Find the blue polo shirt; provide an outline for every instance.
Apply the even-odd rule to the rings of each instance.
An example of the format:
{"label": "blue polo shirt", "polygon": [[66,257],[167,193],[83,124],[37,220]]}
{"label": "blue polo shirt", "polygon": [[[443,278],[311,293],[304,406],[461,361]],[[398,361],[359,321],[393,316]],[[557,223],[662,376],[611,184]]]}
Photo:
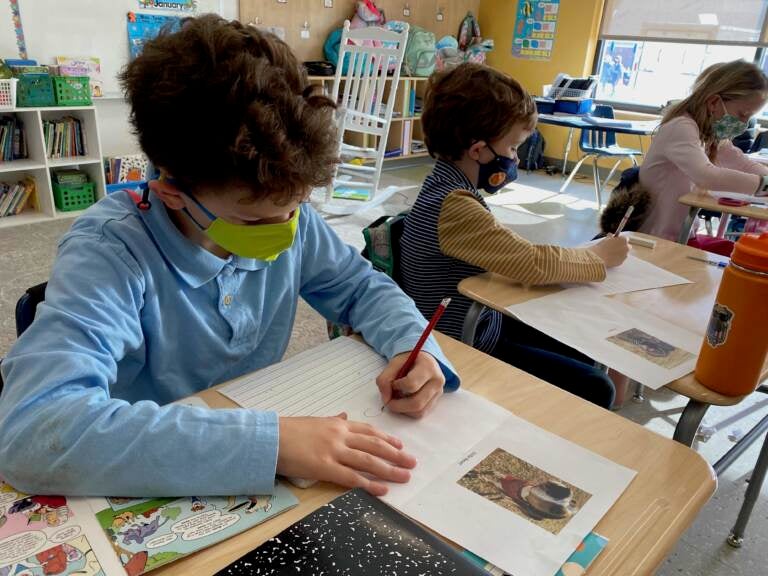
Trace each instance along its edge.
{"label": "blue polo shirt", "polygon": [[[32,326],[21,336],[1,365],[5,385],[0,401],[0,472],[12,486],[29,493],[130,496],[268,493],[273,487],[277,459],[278,421],[276,413],[241,409],[217,410],[168,403],[279,361],[285,352],[294,321],[299,295],[327,319],[354,327],[374,349],[388,358],[413,348],[427,322],[412,303],[387,276],[378,273],[351,247],[343,243],[310,206],[303,204],[294,245],[271,263],[235,256],[221,259],[183,236],[170,219],[163,202],[152,196],[152,209],[141,212],[127,193],[116,193],[98,203],[79,218],[61,240],[46,294]],[[424,349],[439,360],[450,390],[458,387],[458,379],[432,338]]]}

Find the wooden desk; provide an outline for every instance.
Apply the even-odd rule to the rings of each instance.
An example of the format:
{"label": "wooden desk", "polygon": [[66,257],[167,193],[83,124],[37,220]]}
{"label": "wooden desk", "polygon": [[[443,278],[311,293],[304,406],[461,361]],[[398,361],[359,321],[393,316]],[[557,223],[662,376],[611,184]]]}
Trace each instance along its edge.
{"label": "wooden desk", "polygon": [[694,223],[698,215],[699,211],[703,209],[730,215],[734,215],[763,220],[768,220],[768,206],[758,206],[754,205],[742,206],[730,206],[719,204],[717,199],[705,193],[699,192],[692,192],[682,196],[678,201],[682,204],[689,206],[689,212],[682,225],[678,239],[679,244],[687,244]]}
{"label": "wooden desk", "polygon": [[[437,333],[438,340],[462,377],[462,386],[494,401],[528,421],[639,472],[622,496],[596,527],[596,531],[611,540],[589,572],[590,576],[639,576],[653,573],[714,492],[717,482],[711,467],[692,450],[546,383],[446,336]],[[343,490],[330,484],[320,484],[306,490],[292,489],[300,500],[299,506],[222,543],[153,571],[159,576],[198,574],[212,574],[340,494]],[[198,394],[213,408],[233,407],[233,403],[212,389]]]}
{"label": "wooden desk", "polygon": [[[694,283],[611,296],[622,302],[647,312],[698,334],[704,335],[722,275],[722,269],[687,257],[691,255],[713,259],[726,259],[694,248],[644,234],[632,233],[640,237],[651,238],[656,241],[656,249],[633,246],[632,254],[690,280]],[[485,306],[509,315],[506,307],[561,290],[558,286],[525,288],[496,274],[486,273],[462,281],[459,285],[459,292],[474,301],[466,317],[462,339],[466,343],[473,342],[477,319]],[[729,406],[740,402],[744,396],[731,397],[722,395],[706,388],[696,381],[692,373],[670,383],[666,387],[690,399],[675,429],[674,439],[691,447],[700,423],[710,405]],[[768,377],[768,365],[767,361],[761,379]]]}

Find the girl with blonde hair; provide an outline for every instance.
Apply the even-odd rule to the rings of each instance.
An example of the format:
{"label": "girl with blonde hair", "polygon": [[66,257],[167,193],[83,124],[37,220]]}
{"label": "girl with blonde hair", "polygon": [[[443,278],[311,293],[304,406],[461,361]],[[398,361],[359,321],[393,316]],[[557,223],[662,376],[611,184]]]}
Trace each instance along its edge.
{"label": "girl with blonde hair", "polygon": [[[695,187],[702,189],[761,195],[768,193],[768,167],[752,161],[731,143],[731,139],[746,131],[748,121],[765,106],[768,95],[768,79],[757,65],[741,60],[715,64],[702,71],[695,83],[689,97],[668,107],[639,172],[639,185],[651,194],[651,207],[639,231],[670,239],[676,240],[688,209],[677,201]],[[729,255],[733,243],[698,235],[690,239],[689,244]]]}

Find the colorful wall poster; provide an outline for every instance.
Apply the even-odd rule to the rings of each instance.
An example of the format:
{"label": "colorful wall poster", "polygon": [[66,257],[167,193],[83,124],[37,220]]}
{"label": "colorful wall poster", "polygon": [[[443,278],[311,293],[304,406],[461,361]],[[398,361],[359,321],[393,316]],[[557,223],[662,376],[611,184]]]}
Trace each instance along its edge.
{"label": "colorful wall poster", "polygon": [[516,21],[513,35],[512,50],[513,57],[525,59],[540,60],[550,60],[554,42],[559,11],[560,0],[519,0]]}
{"label": "colorful wall poster", "polygon": [[145,42],[158,36],[161,31],[167,27],[172,30],[179,26],[181,19],[179,16],[171,16],[152,14],[146,14],[129,12],[127,16],[127,28],[130,56],[131,61],[141,53]]}

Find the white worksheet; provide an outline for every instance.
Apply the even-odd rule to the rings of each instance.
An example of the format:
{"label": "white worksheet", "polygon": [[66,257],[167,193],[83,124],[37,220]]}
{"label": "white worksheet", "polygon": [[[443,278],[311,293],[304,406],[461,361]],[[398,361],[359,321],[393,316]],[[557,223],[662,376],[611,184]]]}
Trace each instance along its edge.
{"label": "white worksheet", "polygon": [[[443,396],[429,415],[419,421],[383,410],[375,379],[387,363],[364,343],[348,338],[338,338],[281,363],[241,378],[218,390],[244,408],[276,410],[282,416],[297,415],[329,416],[345,411],[351,419],[366,422],[400,438],[418,463],[408,484],[392,484],[384,501],[512,574],[533,576],[552,576],[623,492],[636,473],[518,418],[498,405],[463,389]],[[569,493],[564,518],[534,518],[525,498],[553,486]]]}
{"label": "white worksheet", "polygon": [[639,291],[692,283],[692,281],[639,258],[629,255],[624,263],[620,266],[607,269],[606,278],[603,282],[593,283],[578,286],[587,286],[598,294],[609,295]]}
{"label": "white worksheet", "polygon": [[708,194],[717,199],[724,198],[748,202],[748,203],[755,204],[768,205],[768,196],[759,196],[730,192],[709,191]]}
{"label": "white worksheet", "polygon": [[702,340],[701,336],[659,318],[651,314],[598,294],[585,285],[511,306],[506,309],[519,320],[583,353],[598,362],[615,369],[643,385],[656,389],[693,371]]}

